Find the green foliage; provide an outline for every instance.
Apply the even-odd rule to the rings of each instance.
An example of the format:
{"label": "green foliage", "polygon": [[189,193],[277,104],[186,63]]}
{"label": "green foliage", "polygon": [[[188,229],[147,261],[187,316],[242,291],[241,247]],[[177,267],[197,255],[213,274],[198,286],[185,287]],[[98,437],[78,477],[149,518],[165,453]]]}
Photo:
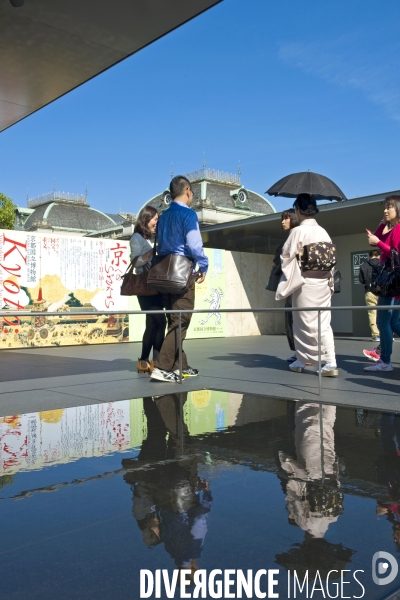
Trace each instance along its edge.
{"label": "green foliage", "polygon": [[10,198],[0,192],[0,229],[13,229],[15,222],[15,216],[16,206]]}
{"label": "green foliage", "polygon": [[71,293],[69,294],[70,298],[65,304],[68,306],[73,307],[83,307],[83,304],[76,298],[75,297],[73,293]]}
{"label": "green foliage", "polygon": [[2,475],[4,476],[0,476],[0,489],[9,484],[13,483],[14,479],[14,476],[12,475]]}

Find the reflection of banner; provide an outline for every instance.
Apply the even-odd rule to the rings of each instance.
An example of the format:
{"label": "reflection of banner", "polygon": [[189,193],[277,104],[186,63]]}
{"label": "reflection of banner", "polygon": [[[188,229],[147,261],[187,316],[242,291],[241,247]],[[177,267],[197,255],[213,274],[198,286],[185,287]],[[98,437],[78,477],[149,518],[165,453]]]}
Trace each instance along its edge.
{"label": "reflection of banner", "polygon": [[0,418],[0,476],[12,474],[22,470],[38,469],[54,464],[70,462],[84,457],[88,458],[140,446],[146,434],[146,425],[144,421],[143,401],[139,399],[118,402],[69,408]]}
{"label": "reflection of banner", "polygon": [[[101,310],[127,310],[128,298],[120,296],[120,281],[128,263],[128,242],[104,239],[40,234],[17,231],[0,231],[0,309],[16,310],[14,317],[0,317],[0,348],[100,343],[121,341],[128,338],[128,319],[123,315],[119,318],[101,318]],[[54,317],[18,318],[18,310],[71,312],[71,317]],[[87,317],[73,316],[74,311],[88,309]]]}
{"label": "reflection of banner", "polygon": [[188,399],[184,406],[184,418],[188,428],[190,435],[196,435],[213,432],[224,429],[230,424],[228,421],[228,393],[208,390],[201,390],[188,393]]}
{"label": "reflection of banner", "polygon": [[[0,477],[14,474],[20,471],[33,470],[77,460],[83,458],[89,458],[139,447],[147,436],[147,424],[143,407],[143,399],[138,399],[46,411],[0,418]],[[229,413],[228,393],[208,390],[201,390],[196,392],[189,392],[184,408],[184,420],[191,436],[221,430],[232,424],[232,417]]]}
{"label": "reflection of banner", "polygon": [[[226,307],[226,284],[225,261],[225,251],[216,249],[203,249],[209,260],[209,269],[204,283],[196,286],[195,309],[208,309],[209,313],[203,313],[198,315],[194,314],[187,334],[187,339],[196,338],[226,337],[226,313],[220,313],[218,309]],[[140,341],[143,335],[145,326],[145,316],[131,315],[129,319],[129,337],[130,341]],[[129,310],[141,310],[135,296],[129,299]]]}

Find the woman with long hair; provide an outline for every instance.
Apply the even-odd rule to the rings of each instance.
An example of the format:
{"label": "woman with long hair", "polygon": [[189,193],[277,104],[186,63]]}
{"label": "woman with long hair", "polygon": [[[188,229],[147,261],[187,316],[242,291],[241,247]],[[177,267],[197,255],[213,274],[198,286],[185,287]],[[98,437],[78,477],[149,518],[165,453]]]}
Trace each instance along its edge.
{"label": "woman with long hair", "polygon": [[[367,231],[368,237],[368,243],[372,246],[378,246],[381,251],[381,256],[380,261],[382,265],[391,254],[391,249],[396,249],[400,254],[400,196],[394,195],[386,198],[384,206],[384,218],[378,227],[374,234]],[[400,336],[400,310],[389,310],[377,310],[377,325],[380,335],[380,358],[372,365],[364,368],[365,371],[372,371],[389,372],[393,370],[391,363],[391,357],[393,345],[393,332]],[[400,305],[400,297],[393,298],[389,296],[378,296],[378,306],[383,306]]]}
{"label": "woman with long hair", "polygon": [[[136,273],[138,274],[150,268],[153,249],[150,241],[155,232],[159,215],[157,210],[151,206],[145,206],[140,212],[130,242],[131,256],[131,260],[139,256],[135,266]],[[154,367],[154,362],[158,355],[165,337],[166,319],[164,314],[159,313],[157,314],[146,314],[146,324],[142,342],[142,352],[137,365],[138,372],[146,372],[151,373]],[[137,296],[141,310],[145,311],[159,310],[164,308],[161,294],[150,296]],[[150,353],[153,348],[152,359],[150,361]]]}
{"label": "woman with long hair", "polygon": [[[281,263],[281,259],[282,249],[285,242],[282,242],[276,249],[271,272],[266,288],[267,290],[276,292],[282,274]],[[295,211],[293,208],[289,208],[281,213],[281,229],[288,232],[299,224],[296,218]],[[295,348],[293,334],[293,313],[290,311],[285,312],[285,330],[289,346],[291,351],[295,353]],[[285,302],[285,307],[292,307],[292,296],[287,296]],[[286,361],[290,363],[296,361],[296,354],[290,356]]]}
{"label": "woman with long hair", "polygon": [[[278,286],[276,300],[286,298],[292,294],[292,307],[308,307],[313,306],[330,307],[333,290],[333,270],[330,266],[329,261],[316,268],[312,268],[300,258],[305,247],[312,244],[317,245],[323,249],[323,255],[331,246],[332,242],[326,230],[319,226],[315,218],[318,212],[315,200],[308,194],[299,194],[294,203],[295,213],[299,226],[292,229],[286,242],[283,247],[281,256],[283,276]],[[318,359],[318,311],[293,311],[293,330],[296,353],[296,360],[289,365],[290,370],[300,373],[304,370],[307,362],[316,363]],[[321,342],[322,360],[325,364],[320,371],[322,376],[336,377],[338,375],[330,311],[321,311]]]}

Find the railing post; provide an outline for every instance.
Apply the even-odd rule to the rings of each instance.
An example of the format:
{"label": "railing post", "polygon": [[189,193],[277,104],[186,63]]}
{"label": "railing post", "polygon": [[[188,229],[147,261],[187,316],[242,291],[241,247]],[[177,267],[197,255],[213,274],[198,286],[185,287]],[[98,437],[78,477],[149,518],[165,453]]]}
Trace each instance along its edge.
{"label": "railing post", "polygon": [[321,371],[322,367],[321,352],[321,311],[322,310],[318,309],[318,368],[319,390],[319,395],[321,398],[322,394],[322,375]]}
{"label": "railing post", "polygon": [[320,439],[321,461],[321,467],[322,483],[324,486],[325,479],[324,458],[324,450],[323,429],[323,408],[322,404],[319,404],[319,408],[320,428]]}
{"label": "railing post", "polygon": [[179,368],[179,382],[181,385],[183,381],[182,370],[183,370],[182,365],[182,314],[180,310],[179,312],[178,327],[178,346]]}

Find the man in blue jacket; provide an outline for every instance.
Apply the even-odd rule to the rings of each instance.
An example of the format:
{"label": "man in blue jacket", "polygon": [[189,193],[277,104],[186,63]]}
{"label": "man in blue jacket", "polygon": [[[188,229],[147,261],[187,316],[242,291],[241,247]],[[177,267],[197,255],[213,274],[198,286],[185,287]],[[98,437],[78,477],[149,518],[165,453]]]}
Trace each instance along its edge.
{"label": "man in blue jacket", "polygon": [[[170,310],[193,310],[195,299],[195,285],[204,282],[208,266],[208,259],[204,253],[197,215],[190,207],[193,199],[193,192],[189,180],[183,176],[175,176],[170,183],[171,206],[159,217],[157,233],[158,255],[174,254],[183,255],[193,261],[194,273],[187,290],[180,294],[169,294],[163,295],[165,309]],[[185,338],[191,319],[192,313],[182,313],[182,337],[178,339],[178,325],[179,315],[170,313],[166,315],[168,320],[168,330],[150,379],[175,383],[179,381],[178,373],[179,365],[179,347]],[[184,377],[193,377],[198,375],[198,370],[190,367],[188,363],[186,354],[182,351],[182,365]]]}

